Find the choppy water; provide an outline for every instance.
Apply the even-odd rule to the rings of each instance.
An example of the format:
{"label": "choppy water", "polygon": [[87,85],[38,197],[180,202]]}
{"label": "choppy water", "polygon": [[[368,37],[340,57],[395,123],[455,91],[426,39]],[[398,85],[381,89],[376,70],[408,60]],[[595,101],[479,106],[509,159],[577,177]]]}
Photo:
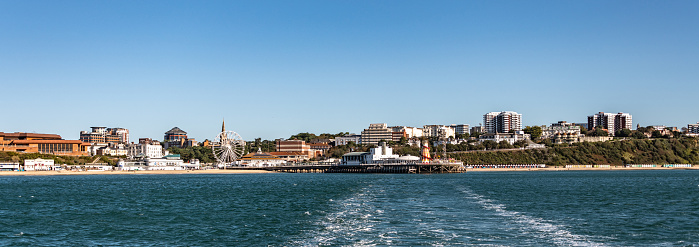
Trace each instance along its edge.
{"label": "choppy water", "polygon": [[116,175],[0,177],[0,245],[41,246],[70,245],[141,246],[145,245],[194,246],[224,245],[229,246],[312,246],[322,245],[347,246],[397,245],[402,246],[429,245],[445,246],[462,245],[515,246],[689,246],[699,244],[699,170],[679,171],[587,171],[553,172],[472,172],[465,174],[270,174],[210,175]]}

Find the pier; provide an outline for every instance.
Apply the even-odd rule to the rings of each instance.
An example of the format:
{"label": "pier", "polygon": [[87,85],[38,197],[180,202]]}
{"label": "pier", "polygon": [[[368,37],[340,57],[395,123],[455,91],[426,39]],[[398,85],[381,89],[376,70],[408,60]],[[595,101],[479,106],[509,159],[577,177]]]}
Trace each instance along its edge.
{"label": "pier", "polygon": [[464,173],[466,170],[462,163],[438,163],[386,164],[372,164],[350,165],[328,164],[321,164],[304,163],[296,165],[263,167],[237,167],[232,169],[255,169],[289,173],[386,173],[417,174],[448,173]]}

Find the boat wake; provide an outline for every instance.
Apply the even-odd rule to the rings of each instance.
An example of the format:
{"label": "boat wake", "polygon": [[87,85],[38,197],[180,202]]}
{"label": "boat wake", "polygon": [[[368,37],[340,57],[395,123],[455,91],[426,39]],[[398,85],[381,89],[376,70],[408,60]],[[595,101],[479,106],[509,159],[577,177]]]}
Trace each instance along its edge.
{"label": "boat wake", "polygon": [[495,201],[487,198],[472,191],[464,188],[462,191],[466,196],[466,198],[472,200],[484,209],[494,212],[498,216],[502,217],[516,224],[520,233],[531,238],[537,238],[555,245],[562,246],[605,246],[605,243],[595,242],[594,237],[576,234],[566,230],[566,226],[554,223],[541,218],[529,216],[519,212],[508,210],[506,206]]}
{"label": "boat wake", "polygon": [[[346,246],[364,246],[380,244],[390,244],[390,241],[376,241],[382,238],[383,234],[377,234],[376,224],[370,219],[375,215],[383,213],[370,204],[371,198],[367,193],[366,188],[346,199],[333,201],[329,209],[331,213],[323,216],[316,224],[318,230],[306,233],[306,237],[298,241],[293,241],[290,245],[301,246],[339,245]],[[367,239],[370,235],[374,239]]]}

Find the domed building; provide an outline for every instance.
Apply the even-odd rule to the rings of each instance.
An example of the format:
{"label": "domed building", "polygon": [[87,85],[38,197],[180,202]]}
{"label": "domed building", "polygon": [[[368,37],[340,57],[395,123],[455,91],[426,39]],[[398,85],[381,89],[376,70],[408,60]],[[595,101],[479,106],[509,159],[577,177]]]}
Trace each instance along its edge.
{"label": "domed building", "polygon": [[198,144],[194,138],[189,139],[186,134],[188,133],[177,127],[173,127],[173,128],[165,133],[163,143],[164,148],[166,149],[170,147],[176,147],[181,148],[195,146]]}

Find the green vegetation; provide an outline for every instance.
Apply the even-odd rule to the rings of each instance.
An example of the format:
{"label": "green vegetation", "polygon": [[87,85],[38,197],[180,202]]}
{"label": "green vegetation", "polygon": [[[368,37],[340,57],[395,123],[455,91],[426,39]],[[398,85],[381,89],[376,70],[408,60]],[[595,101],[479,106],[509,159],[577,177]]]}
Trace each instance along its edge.
{"label": "green vegetation", "polygon": [[541,127],[539,126],[526,126],[523,130],[523,131],[525,134],[529,134],[531,135],[531,139],[538,139],[540,136],[541,138],[542,132],[543,132]]}
{"label": "green vegetation", "polygon": [[171,147],[167,150],[172,154],[179,154],[182,160],[186,162],[192,159],[198,159],[202,163],[212,163],[216,160],[210,147],[195,146],[196,147],[191,147],[183,148]]}
{"label": "green vegetation", "polygon": [[294,135],[293,135],[288,139],[291,140],[302,140],[308,142],[309,142],[314,139],[332,139],[336,137],[340,137],[342,136],[349,135],[349,132],[339,132],[341,133],[333,134],[325,133],[318,135],[316,135],[312,133],[301,133]]}
{"label": "green vegetation", "polygon": [[368,152],[370,147],[367,145],[363,145],[355,144],[354,142],[350,142],[346,145],[343,145],[331,147],[328,151],[326,155],[327,157],[334,158],[340,158],[345,154],[351,152]]}
{"label": "green vegetation", "polygon": [[579,164],[583,165],[600,164],[622,165],[627,164],[687,164],[699,164],[699,144],[696,138],[682,138],[680,139],[636,139],[620,141],[600,142],[586,142],[582,143],[555,145],[551,148],[541,149],[506,151],[480,152],[453,153],[448,155],[469,164],[525,164],[529,163],[544,164],[555,166],[561,166],[569,164]]}
{"label": "green vegetation", "polygon": [[26,159],[34,159],[38,158],[47,159],[54,159],[54,164],[81,165],[92,162],[99,157],[97,163],[106,163],[110,165],[115,166],[117,162],[119,157],[103,156],[60,156],[51,154],[31,153],[2,152],[0,152],[0,161],[9,161],[18,162],[22,165]]}
{"label": "green vegetation", "polygon": [[258,148],[263,152],[275,152],[276,150],[276,141],[268,140],[263,140],[260,138],[256,138],[254,142],[246,142],[244,153],[257,152]]}

